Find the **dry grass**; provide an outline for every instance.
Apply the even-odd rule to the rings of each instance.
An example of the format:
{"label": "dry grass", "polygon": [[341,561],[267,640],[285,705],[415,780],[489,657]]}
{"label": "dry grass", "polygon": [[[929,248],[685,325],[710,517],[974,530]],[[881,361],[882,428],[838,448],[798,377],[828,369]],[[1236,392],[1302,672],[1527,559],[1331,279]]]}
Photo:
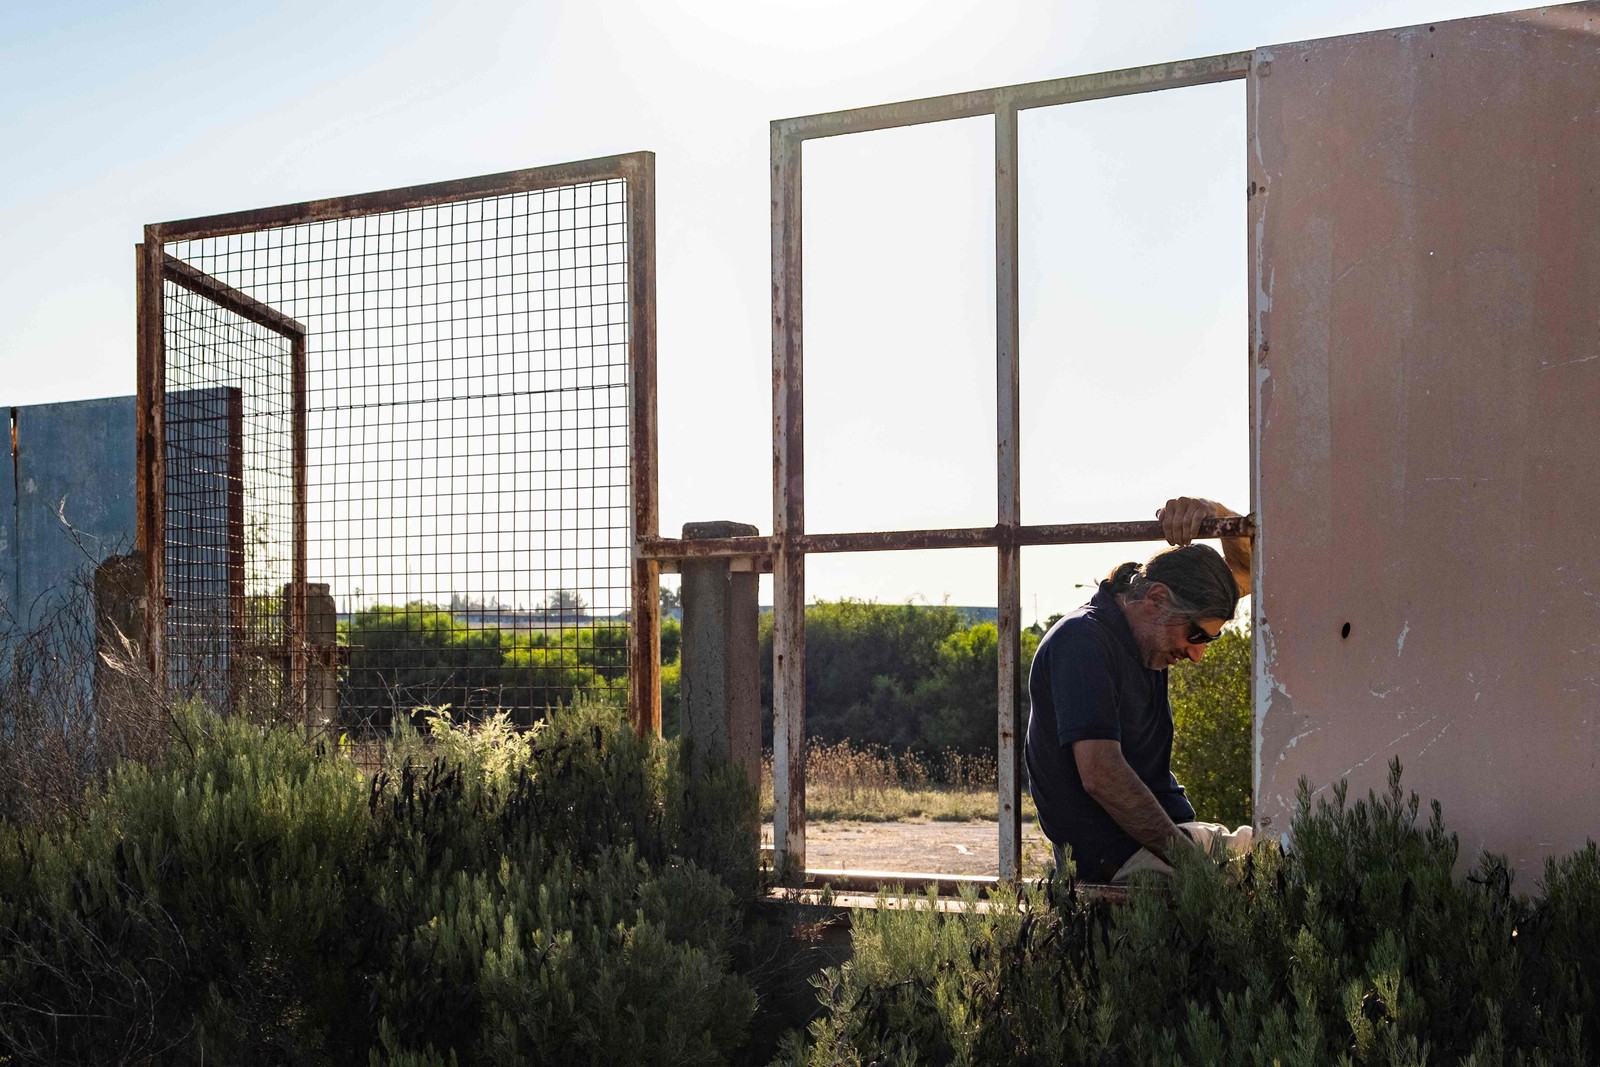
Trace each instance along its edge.
{"label": "dry grass", "polygon": [[[806,752],[806,814],[812,820],[899,821],[963,821],[998,818],[997,769],[995,757],[946,751],[932,756],[897,752],[879,746],[811,741]],[[761,798],[763,819],[773,817],[773,754],[764,754]],[[1037,819],[1031,799],[1024,794],[1023,819]]]}
{"label": "dry grass", "polygon": [[0,801],[0,820],[32,824],[72,810],[120,759],[149,760],[164,750],[171,719],[167,697],[132,646],[116,628],[97,634],[92,590],[81,581],[24,624],[0,607]]}

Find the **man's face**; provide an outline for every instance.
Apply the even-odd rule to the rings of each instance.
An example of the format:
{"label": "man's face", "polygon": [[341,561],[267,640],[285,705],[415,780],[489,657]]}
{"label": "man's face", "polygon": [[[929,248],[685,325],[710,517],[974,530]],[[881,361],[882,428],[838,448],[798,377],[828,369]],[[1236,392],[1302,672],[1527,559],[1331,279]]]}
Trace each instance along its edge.
{"label": "man's face", "polygon": [[1139,604],[1145,610],[1126,613],[1144,665],[1151,670],[1163,670],[1185,659],[1198,663],[1205,653],[1206,643],[1190,641],[1192,630],[1197,628],[1214,638],[1225,624],[1219,619],[1192,620],[1184,616],[1174,615],[1166,609],[1165,590],[1157,587],[1147,599]]}

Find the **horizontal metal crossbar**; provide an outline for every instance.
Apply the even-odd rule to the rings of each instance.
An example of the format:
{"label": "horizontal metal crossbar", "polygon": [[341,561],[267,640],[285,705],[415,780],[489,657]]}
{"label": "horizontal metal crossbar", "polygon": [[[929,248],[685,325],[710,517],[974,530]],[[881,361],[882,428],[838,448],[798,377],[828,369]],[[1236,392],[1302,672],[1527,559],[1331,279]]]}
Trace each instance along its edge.
{"label": "horizontal metal crossbar", "polygon": [[994,114],[1001,110],[1020,110],[1242,79],[1248,72],[1253,52],[1245,51],[1162,64],[1116,70],[778,120],[772,123],[773,130],[784,137],[804,140]]}
{"label": "horizontal metal crossbar", "polygon": [[146,243],[164,243],[209,238],[260,230],[398,211],[586,183],[615,178],[643,178],[653,171],[652,153],[639,152],[582,161],[326,199],[146,225]]}
{"label": "horizontal metal crossbar", "polygon": [[252,322],[291,338],[305,338],[308,332],[305,326],[291,317],[179,259],[163,252],[162,259],[162,276],[191,292],[208,299]]}
{"label": "horizontal metal crossbar", "polygon": [[[801,553],[836,553],[1042,545],[1138,542],[1165,540],[1159,521],[1145,521],[992,527],[794,535],[789,539],[794,550]],[[641,538],[638,549],[639,558],[664,562],[687,559],[767,556],[779,550],[779,537],[753,536],[709,539]],[[1254,518],[1246,516],[1203,520],[1200,537],[1254,537]]]}

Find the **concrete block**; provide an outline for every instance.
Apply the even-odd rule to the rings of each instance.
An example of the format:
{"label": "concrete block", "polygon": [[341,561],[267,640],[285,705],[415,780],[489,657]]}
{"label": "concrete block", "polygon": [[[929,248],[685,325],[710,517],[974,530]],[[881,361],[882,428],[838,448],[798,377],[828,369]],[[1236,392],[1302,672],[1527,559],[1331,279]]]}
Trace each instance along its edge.
{"label": "concrete block", "polygon": [[[745,767],[753,787],[760,787],[760,751],[757,577],[754,573],[731,573],[728,560],[686,560],[682,566],[681,730],[690,743],[692,763],[698,768],[708,757],[731,760]],[[685,540],[757,535],[757,527],[735,522],[686,523],[682,532]]]}

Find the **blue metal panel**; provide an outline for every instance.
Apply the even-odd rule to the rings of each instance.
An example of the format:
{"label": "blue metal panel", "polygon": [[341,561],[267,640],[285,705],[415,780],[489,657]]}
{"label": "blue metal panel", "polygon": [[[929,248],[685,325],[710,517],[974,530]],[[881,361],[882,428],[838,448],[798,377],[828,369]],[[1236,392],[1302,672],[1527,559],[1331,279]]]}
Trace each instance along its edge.
{"label": "blue metal panel", "polygon": [[0,550],[4,602],[18,624],[30,626],[73,590],[74,583],[91,579],[95,567],[107,556],[130,550],[134,544],[136,500],[134,397],[115,398],[10,408],[15,446],[12,468],[0,476],[6,512]]}

